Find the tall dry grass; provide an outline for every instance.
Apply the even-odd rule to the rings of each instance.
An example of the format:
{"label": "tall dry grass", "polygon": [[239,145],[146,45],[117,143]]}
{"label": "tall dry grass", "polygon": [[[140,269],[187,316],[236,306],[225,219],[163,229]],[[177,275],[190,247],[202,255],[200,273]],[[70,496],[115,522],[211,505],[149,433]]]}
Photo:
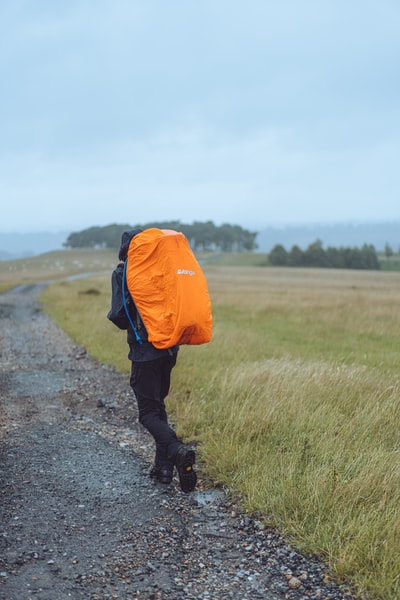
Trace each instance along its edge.
{"label": "tall dry grass", "polygon": [[[182,369],[175,374],[175,383],[180,389],[180,396],[173,400],[179,423],[185,423],[185,432],[201,441],[202,454],[212,478],[239,493],[249,510],[260,512],[287,531],[302,549],[326,556],[338,576],[350,579],[378,598],[399,598],[400,480],[399,464],[400,444],[398,425],[400,410],[399,365],[400,314],[398,307],[400,280],[399,274],[345,271],[225,268],[208,271],[215,316],[214,342],[206,352],[185,348],[181,354]],[[190,385],[190,373],[204,373],[197,391]]]}
{"label": "tall dry grass", "polygon": [[[201,459],[208,477],[240,495],[246,509],[263,515],[267,522],[279,525],[300,549],[324,556],[335,575],[369,591],[371,598],[390,600],[400,597],[399,565],[400,561],[400,439],[398,430],[400,410],[399,349],[400,331],[400,273],[257,268],[211,267],[206,269],[212,298],[214,318],[213,342],[206,346],[181,348],[178,364],[174,372],[169,403],[181,435],[198,441]],[[94,356],[123,370],[129,370],[124,335],[104,319],[109,305],[109,278],[99,278],[51,286],[44,296],[45,307],[79,343],[84,344]]]}

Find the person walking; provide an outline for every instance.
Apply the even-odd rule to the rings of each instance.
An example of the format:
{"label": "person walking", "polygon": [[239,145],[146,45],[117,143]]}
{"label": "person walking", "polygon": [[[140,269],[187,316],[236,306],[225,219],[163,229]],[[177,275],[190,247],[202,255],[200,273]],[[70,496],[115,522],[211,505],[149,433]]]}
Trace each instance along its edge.
{"label": "person walking", "polygon": [[118,312],[118,328],[127,329],[127,340],[129,347],[128,357],[131,363],[130,385],[134,393],[138,407],[139,421],[153,437],[155,444],[155,460],[149,474],[153,479],[163,484],[171,484],[176,467],[181,489],[186,493],[193,491],[197,482],[197,475],[194,468],[195,460],[195,452],[178,438],[174,430],[169,423],[165,402],[170,390],[171,372],[177,361],[179,346],[175,346],[165,349],[158,349],[148,341],[145,327],[132,299],[128,295],[128,303],[124,309],[129,311],[129,319],[121,310],[121,300],[118,298],[123,276],[123,266],[127,258],[129,245],[133,237],[143,230],[133,229],[123,233],[119,253],[120,264],[114,272],[112,282],[113,291],[111,311],[106,316],[117,325],[115,318]]}

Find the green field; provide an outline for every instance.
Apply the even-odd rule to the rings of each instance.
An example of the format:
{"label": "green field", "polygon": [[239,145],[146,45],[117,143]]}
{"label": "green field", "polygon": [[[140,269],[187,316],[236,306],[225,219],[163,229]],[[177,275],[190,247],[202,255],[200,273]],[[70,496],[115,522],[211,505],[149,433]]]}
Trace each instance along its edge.
{"label": "green field", "polygon": [[[209,265],[205,267],[213,305],[214,329],[212,343],[199,347],[183,347],[173,376],[169,407],[182,437],[198,442],[202,469],[211,482],[222,485],[241,500],[245,509],[262,517],[268,523],[278,526],[299,550],[319,555],[330,564],[332,575],[368,592],[371,599],[394,600],[400,598],[400,439],[399,432],[400,398],[399,355],[400,325],[400,272],[350,271]],[[69,334],[99,360],[126,372],[129,368],[125,335],[105,319],[110,299],[109,255],[104,254],[104,263],[91,278],[56,283],[47,289],[42,298],[45,308]]]}

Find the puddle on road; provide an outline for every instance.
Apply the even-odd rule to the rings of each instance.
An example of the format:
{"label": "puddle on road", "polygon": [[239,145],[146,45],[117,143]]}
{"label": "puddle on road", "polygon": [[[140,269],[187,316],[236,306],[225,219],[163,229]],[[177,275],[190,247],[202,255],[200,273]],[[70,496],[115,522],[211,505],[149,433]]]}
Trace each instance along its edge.
{"label": "puddle on road", "polygon": [[205,506],[211,504],[224,496],[224,492],[216,489],[211,489],[213,490],[193,492],[193,497],[197,502],[199,504]]}

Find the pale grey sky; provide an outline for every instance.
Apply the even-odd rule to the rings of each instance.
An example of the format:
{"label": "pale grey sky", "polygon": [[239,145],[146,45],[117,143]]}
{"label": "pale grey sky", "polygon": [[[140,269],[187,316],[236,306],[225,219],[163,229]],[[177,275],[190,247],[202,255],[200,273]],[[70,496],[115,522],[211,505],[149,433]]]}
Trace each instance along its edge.
{"label": "pale grey sky", "polygon": [[243,2],[220,0],[71,0],[62,3],[49,0],[0,0],[0,190],[1,208],[0,231],[79,230],[89,226],[177,219],[185,223],[212,220],[217,225],[227,222],[258,230],[272,225],[400,220],[400,104],[400,3],[396,0],[250,0]]}

